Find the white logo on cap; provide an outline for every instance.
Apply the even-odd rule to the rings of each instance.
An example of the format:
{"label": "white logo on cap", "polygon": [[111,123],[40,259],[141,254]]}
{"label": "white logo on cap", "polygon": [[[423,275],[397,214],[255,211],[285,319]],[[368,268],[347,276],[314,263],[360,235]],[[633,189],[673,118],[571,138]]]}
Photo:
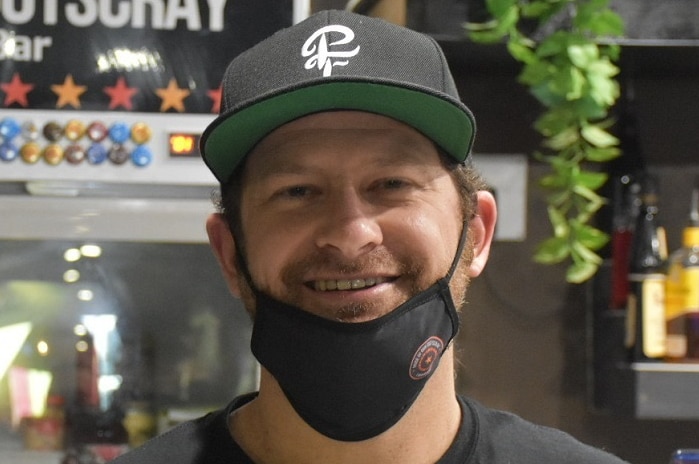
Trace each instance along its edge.
{"label": "white logo on cap", "polygon": [[[337,60],[337,58],[349,58],[358,54],[360,46],[348,51],[333,51],[329,50],[330,47],[349,43],[354,39],[355,35],[351,29],[345,26],[339,25],[331,25],[320,28],[307,39],[302,48],[302,57],[310,57],[305,64],[305,69],[311,69],[315,67],[323,70],[323,77],[331,76],[332,66],[344,66],[348,64],[349,60]],[[342,38],[328,44],[326,37],[328,32],[336,32],[342,34]],[[318,45],[314,45],[317,39]]]}

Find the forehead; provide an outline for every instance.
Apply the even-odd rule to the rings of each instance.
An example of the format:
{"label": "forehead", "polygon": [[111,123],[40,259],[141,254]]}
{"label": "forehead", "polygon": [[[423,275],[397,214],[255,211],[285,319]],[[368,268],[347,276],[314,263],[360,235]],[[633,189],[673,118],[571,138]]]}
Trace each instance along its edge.
{"label": "forehead", "polygon": [[396,120],[380,115],[357,111],[332,111],[306,116],[281,126],[262,139],[249,155],[248,164],[265,172],[283,169],[285,164],[310,163],[334,156],[336,162],[341,163],[356,160],[382,165],[420,164],[433,165],[439,158],[435,144],[429,139],[413,128]]}

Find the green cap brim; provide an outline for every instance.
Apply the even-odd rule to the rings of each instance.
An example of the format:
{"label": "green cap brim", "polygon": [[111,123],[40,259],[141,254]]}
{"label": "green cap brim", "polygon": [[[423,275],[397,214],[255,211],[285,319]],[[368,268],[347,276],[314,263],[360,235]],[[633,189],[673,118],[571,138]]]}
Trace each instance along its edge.
{"label": "green cap brim", "polygon": [[459,162],[465,161],[469,155],[475,134],[475,123],[473,117],[465,105],[443,96],[425,92],[424,89],[415,89],[380,83],[342,81],[344,82],[329,82],[296,89],[258,101],[250,106],[221,115],[204,133],[202,143],[204,160],[220,182],[226,182],[236,167],[261,139],[279,126],[304,116],[324,111],[343,110],[359,110],[387,116],[400,121],[418,130]]}

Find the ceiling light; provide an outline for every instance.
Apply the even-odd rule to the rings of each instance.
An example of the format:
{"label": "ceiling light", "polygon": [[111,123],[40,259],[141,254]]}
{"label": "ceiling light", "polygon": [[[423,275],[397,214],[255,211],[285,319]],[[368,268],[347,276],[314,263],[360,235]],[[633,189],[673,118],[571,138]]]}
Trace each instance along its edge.
{"label": "ceiling light", "polygon": [[77,292],[77,298],[82,301],[90,301],[92,300],[94,296],[92,291],[88,289],[82,289]]}
{"label": "ceiling light", "polygon": [[80,250],[76,248],[69,248],[71,249],[67,249],[64,253],[64,260],[68,262],[74,262],[78,261],[81,257],[82,256]]}
{"label": "ceiling light", "polygon": [[101,256],[102,250],[100,246],[92,244],[86,244],[80,247],[80,252],[84,257],[95,258]]}
{"label": "ceiling light", "polygon": [[77,282],[80,278],[80,273],[78,270],[74,269],[69,269],[64,272],[63,277],[64,282],[69,283],[73,283]]}

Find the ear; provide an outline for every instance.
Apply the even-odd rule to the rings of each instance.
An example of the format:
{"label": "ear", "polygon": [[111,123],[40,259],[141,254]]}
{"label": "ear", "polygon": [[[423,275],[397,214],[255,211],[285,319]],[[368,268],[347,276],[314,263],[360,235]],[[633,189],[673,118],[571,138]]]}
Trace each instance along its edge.
{"label": "ear", "polygon": [[229,289],[231,293],[237,297],[240,297],[239,274],[235,264],[236,260],[236,253],[235,240],[226,221],[222,215],[218,213],[214,213],[207,218],[206,227],[210,245],[215,256],[218,262]]}
{"label": "ear", "polygon": [[476,277],[482,272],[488,259],[490,248],[494,235],[497,216],[497,206],[493,195],[487,191],[479,191],[477,194],[478,201],[476,214],[473,219],[469,222],[469,232],[472,238],[471,243],[473,247],[473,258],[469,268],[468,275],[471,277]]}

